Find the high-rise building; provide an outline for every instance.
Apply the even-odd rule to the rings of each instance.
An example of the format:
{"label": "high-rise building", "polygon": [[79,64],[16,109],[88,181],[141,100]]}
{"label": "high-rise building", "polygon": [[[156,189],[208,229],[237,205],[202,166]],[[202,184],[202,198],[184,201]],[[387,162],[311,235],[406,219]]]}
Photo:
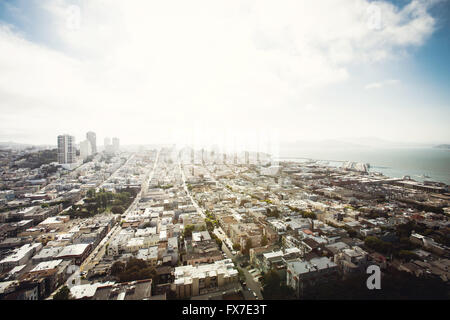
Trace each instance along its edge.
{"label": "high-rise building", "polygon": [[116,137],[115,136],[112,140],[112,143],[114,152],[118,152],[120,148],[120,139]]}
{"label": "high-rise building", "polygon": [[84,160],[88,157],[93,154],[92,150],[91,141],[89,140],[85,140],[80,143],[80,155],[83,160]]}
{"label": "high-rise building", "polygon": [[91,147],[92,151],[92,155],[93,154],[97,153],[96,138],[96,133],[91,131],[89,132],[87,132],[86,136],[87,140],[89,140]]}
{"label": "high-rise building", "polygon": [[111,139],[108,137],[107,136],[104,140],[104,146],[105,150],[110,144],[111,146]]}
{"label": "high-rise building", "polygon": [[59,135],[58,138],[58,162],[61,164],[66,164],[75,163],[76,159],[75,141],[75,137],[70,135],[65,134],[67,135]]}

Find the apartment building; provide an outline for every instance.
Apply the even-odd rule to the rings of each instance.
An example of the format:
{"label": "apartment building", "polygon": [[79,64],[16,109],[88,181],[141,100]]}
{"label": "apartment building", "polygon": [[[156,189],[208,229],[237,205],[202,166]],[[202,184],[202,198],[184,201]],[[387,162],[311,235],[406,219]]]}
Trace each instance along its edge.
{"label": "apartment building", "polygon": [[331,278],[337,276],[338,272],[338,265],[326,257],[320,257],[318,258],[314,258],[308,261],[301,260],[287,261],[287,285],[295,290],[297,297],[301,297],[305,289],[323,281],[326,281]]}
{"label": "apartment building", "polygon": [[175,280],[171,287],[172,291],[175,291],[177,298],[187,298],[200,295],[215,289],[219,290],[220,288],[232,283],[238,283],[238,272],[234,267],[234,265],[230,258],[224,260],[216,261],[211,264],[207,264],[196,266],[188,265],[186,266],[176,267],[174,272]]}

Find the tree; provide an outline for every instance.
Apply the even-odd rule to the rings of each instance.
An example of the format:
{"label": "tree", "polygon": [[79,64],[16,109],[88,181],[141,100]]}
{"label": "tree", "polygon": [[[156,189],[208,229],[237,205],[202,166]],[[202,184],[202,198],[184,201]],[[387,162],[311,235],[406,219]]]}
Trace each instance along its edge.
{"label": "tree", "polygon": [[111,275],[117,275],[124,271],[126,264],[120,261],[116,261],[111,267]]}
{"label": "tree", "polygon": [[184,231],[184,238],[188,238],[192,237],[192,233],[195,227],[194,225],[186,225]]}
{"label": "tree", "polygon": [[207,218],[205,220],[206,225],[206,229],[209,231],[212,231],[214,228],[213,221],[211,219]]}
{"label": "tree", "polygon": [[247,238],[243,252],[246,255],[250,254],[249,253],[250,248],[252,248],[252,242],[250,238]]}
{"label": "tree", "polygon": [[94,198],[96,193],[95,189],[89,189],[87,192],[87,197],[92,198]]}
{"label": "tree", "polygon": [[114,275],[112,270],[111,274],[119,278],[119,282],[126,282],[139,280],[150,279],[156,281],[156,275],[157,277],[156,269],[148,264],[147,261],[142,260],[134,258],[130,258],[126,264],[126,265],[122,271],[120,271],[123,267],[123,263],[118,265],[114,267]]}
{"label": "tree", "polygon": [[65,285],[53,296],[53,300],[68,300],[71,298],[70,293],[70,289]]}
{"label": "tree", "polygon": [[212,240],[213,239],[214,239],[218,247],[221,248],[222,246],[222,241],[213,233],[211,233]]}
{"label": "tree", "polygon": [[275,270],[271,270],[263,275],[263,284],[264,282],[263,293],[264,299],[269,299],[280,300],[291,299],[294,295],[293,289],[289,287],[282,283],[282,280],[279,275]]}
{"label": "tree", "polygon": [[115,206],[111,207],[111,212],[115,214],[122,214],[125,210],[126,209],[122,206]]}
{"label": "tree", "polygon": [[365,240],[365,245],[370,248],[378,252],[380,252],[386,254],[391,252],[392,250],[392,246],[390,243],[382,241],[382,240],[376,237],[372,236],[368,236]]}
{"label": "tree", "polygon": [[305,218],[310,218],[314,220],[317,219],[317,215],[315,213],[311,212],[308,212],[306,211],[302,213],[302,216]]}
{"label": "tree", "polygon": [[367,274],[355,275],[345,280],[337,279],[330,279],[326,282],[319,282],[312,286],[308,286],[304,292],[303,299],[334,300],[414,300],[418,299],[437,300],[449,300],[449,295],[448,286],[440,279],[418,278],[405,272],[393,271],[382,275],[382,290],[368,290],[366,284]]}
{"label": "tree", "polygon": [[237,251],[239,251],[241,248],[240,244],[236,244],[238,243],[234,244],[233,245],[233,249]]}
{"label": "tree", "polygon": [[415,253],[407,250],[400,250],[398,253],[399,258],[403,259],[408,261],[413,259],[417,259],[418,257]]}
{"label": "tree", "polygon": [[268,244],[268,240],[266,235],[263,235],[261,242],[261,246],[266,246]]}

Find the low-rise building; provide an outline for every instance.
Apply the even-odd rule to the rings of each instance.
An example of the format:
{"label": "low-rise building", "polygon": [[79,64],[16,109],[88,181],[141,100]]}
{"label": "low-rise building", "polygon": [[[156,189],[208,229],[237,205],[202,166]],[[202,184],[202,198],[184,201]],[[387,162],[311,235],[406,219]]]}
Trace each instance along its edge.
{"label": "low-rise building", "polygon": [[326,257],[322,257],[318,258],[314,258],[308,261],[299,260],[287,261],[287,279],[286,281],[287,285],[293,289],[298,297],[304,296],[303,295],[304,290],[311,286],[313,286],[317,283],[324,281],[326,281],[331,278],[337,276],[338,272],[338,265]]}
{"label": "low-rise building", "polygon": [[238,283],[238,272],[235,268],[231,259],[225,259],[209,264],[205,264],[194,267],[190,265],[186,266],[176,267],[174,273],[175,279],[172,288],[178,298],[187,298],[200,295],[211,290],[218,290],[222,287],[232,283]]}
{"label": "low-rise building", "polygon": [[63,248],[63,249],[56,257],[59,259],[68,260],[72,260],[75,264],[80,265],[86,259],[89,254],[91,250],[92,246],[91,244],[73,244],[75,245],[70,245]]}
{"label": "low-rise building", "polygon": [[15,250],[15,252],[7,257],[0,261],[0,270],[6,270],[21,265],[26,264],[35,253],[42,249],[42,243],[33,243],[31,244],[26,244],[19,248]]}

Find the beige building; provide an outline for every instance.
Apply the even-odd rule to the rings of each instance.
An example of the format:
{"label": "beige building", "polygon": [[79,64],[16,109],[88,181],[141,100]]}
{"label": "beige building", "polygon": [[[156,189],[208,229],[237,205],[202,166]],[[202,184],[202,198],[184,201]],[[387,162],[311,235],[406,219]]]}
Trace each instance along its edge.
{"label": "beige building", "polygon": [[239,278],[238,276],[238,272],[235,268],[231,259],[225,259],[209,264],[200,265],[195,267],[191,265],[178,267],[175,268],[175,280],[172,285],[172,289],[178,298],[187,298],[218,290],[222,287],[232,283],[237,283]]}

